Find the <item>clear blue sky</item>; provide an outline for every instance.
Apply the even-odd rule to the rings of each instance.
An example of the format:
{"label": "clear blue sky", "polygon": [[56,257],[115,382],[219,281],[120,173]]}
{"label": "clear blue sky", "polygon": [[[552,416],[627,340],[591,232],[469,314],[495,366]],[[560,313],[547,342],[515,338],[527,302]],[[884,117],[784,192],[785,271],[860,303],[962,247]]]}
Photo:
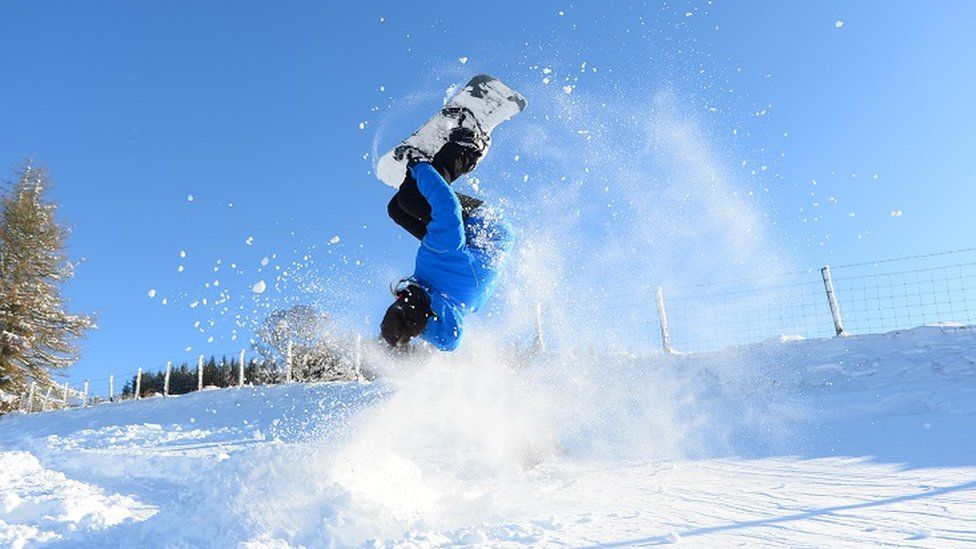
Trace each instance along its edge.
{"label": "clear blue sky", "polygon": [[[384,216],[391,190],[371,176],[372,160],[434,112],[448,87],[481,72],[494,74],[525,93],[531,105],[525,114],[499,129],[494,150],[478,173],[488,199],[509,200],[515,218],[539,228],[572,212],[593,230],[571,231],[575,255],[640,249],[654,269],[641,275],[671,282],[733,275],[697,260],[737,256],[734,249],[672,257],[705,237],[703,222],[722,234],[745,219],[764,234],[748,257],[774,256],[782,266],[807,267],[972,246],[975,163],[972,130],[976,125],[976,36],[970,28],[976,12],[973,2],[649,2],[454,2],[425,3],[10,1],[0,4],[0,163],[8,180],[22,160],[32,156],[50,169],[62,220],[71,227],[70,257],[85,260],[67,289],[71,309],[96,313],[100,328],[88,337],[75,380],[190,359],[201,353],[232,353],[246,345],[255,322],[287,302],[314,302],[369,336],[390,280],[409,271],[414,246]],[[712,172],[721,172],[721,188],[704,219],[673,206],[683,169],[677,159],[700,171],[688,193],[708,192]],[[663,209],[620,207],[638,195]],[[617,230],[643,213],[639,231]],[[259,279],[269,284],[264,295],[250,291]],[[594,292],[602,277],[581,276]]]}

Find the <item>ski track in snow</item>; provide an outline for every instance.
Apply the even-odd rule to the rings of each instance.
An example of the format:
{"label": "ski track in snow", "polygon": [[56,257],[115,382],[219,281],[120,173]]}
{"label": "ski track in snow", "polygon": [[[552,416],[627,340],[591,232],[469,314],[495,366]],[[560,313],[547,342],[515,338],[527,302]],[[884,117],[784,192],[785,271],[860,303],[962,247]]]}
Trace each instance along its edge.
{"label": "ski track in snow", "polygon": [[[623,547],[674,544],[693,546],[863,546],[947,547],[976,545],[976,443],[971,435],[976,415],[976,333],[970,328],[926,327],[883,335],[808,341],[777,341],[701,355],[582,358],[545,357],[525,371],[498,369],[464,353],[404,367],[380,382],[247,387],[0,419],[0,545],[255,547],[322,546],[421,547],[450,545]],[[554,370],[584,389],[576,395],[568,392],[573,385],[534,373],[561,359],[579,368]],[[553,402],[532,402],[534,376],[556,386]],[[586,382],[591,366],[602,391],[590,402]],[[651,437],[634,436],[646,427]]]}

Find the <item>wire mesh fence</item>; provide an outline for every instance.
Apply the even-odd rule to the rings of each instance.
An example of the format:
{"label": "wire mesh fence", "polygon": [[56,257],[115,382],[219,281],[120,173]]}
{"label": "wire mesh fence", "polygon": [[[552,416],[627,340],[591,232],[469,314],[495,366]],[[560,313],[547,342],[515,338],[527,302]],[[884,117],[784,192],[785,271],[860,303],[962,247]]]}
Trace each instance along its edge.
{"label": "wire mesh fence", "polygon": [[902,270],[872,274],[835,277],[834,283],[841,298],[845,329],[851,333],[863,333],[882,332],[933,322],[972,324],[976,319],[976,262]]}
{"label": "wire mesh fence", "polygon": [[606,350],[644,351],[657,349],[669,352],[705,352],[777,338],[821,338],[845,335],[880,333],[934,323],[969,325],[976,323],[976,248],[835,266],[703,284],[657,288],[650,286],[635,291],[589,297],[579,301],[567,300],[546,308],[538,322],[537,337],[547,333],[546,326],[563,320],[547,316],[559,314],[600,329],[597,338]]}
{"label": "wire mesh fence", "polygon": [[[599,336],[610,349],[621,351],[655,348],[671,352],[704,352],[782,337],[822,338],[835,336],[880,333],[935,323],[976,325],[976,248],[958,250],[683,287],[647,288],[639,292],[592,297],[585,302],[588,322],[609,328]],[[361,379],[362,342],[356,335],[346,350],[331,358],[341,367],[330,369],[302,354],[292,356],[290,349],[282,363],[244,355],[230,359],[200,358],[196,364],[167,365],[166,370],[136,372],[124,377],[111,376],[82,384],[33,386],[23,397],[22,411],[34,412],[156,396],[180,395],[212,387],[282,383],[295,379],[327,381],[344,378],[338,371],[355,371],[355,379]],[[547,348],[545,307],[537,307],[536,332],[532,345],[537,350]],[[574,301],[560,302],[560,308],[573,307]]]}

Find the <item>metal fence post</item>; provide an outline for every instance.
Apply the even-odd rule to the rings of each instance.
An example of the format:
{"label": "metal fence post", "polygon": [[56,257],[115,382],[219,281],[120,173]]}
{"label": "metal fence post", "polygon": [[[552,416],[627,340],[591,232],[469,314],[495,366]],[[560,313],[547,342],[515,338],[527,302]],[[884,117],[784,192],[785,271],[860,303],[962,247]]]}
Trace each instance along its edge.
{"label": "metal fence post", "polygon": [[290,383],[292,380],[292,372],[293,350],[293,343],[290,339],[287,346],[286,363],[286,383]]}
{"label": "metal fence post", "polygon": [[166,368],[164,379],[164,386],[163,390],[164,396],[170,396],[170,385],[172,366],[172,362],[168,360]]}
{"label": "metal fence post", "polygon": [[664,299],[663,288],[658,286],[656,293],[656,299],[659,318],[663,350],[667,353],[672,353],[673,349],[671,345],[669,325]]}
{"label": "metal fence post", "polygon": [[89,380],[86,379],[84,382],[84,390],[83,403],[83,407],[87,407],[89,403]]}
{"label": "metal fence post", "polygon": [[844,329],[840,310],[833,285],[829,266],[825,265],[821,270],[822,277],[830,309],[835,330],[837,336],[846,336],[847,334]]}
{"label": "metal fence post", "polygon": [[240,353],[239,361],[239,365],[238,386],[243,388],[245,381],[245,351],[243,348]]}
{"label": "metal fence post", "polygon": [[135,399],[138,400],[141,398],[141,389],[142,369],[140,366],[137,371],[136,381],[135,386]]}
{"label": "metal fence post", "polygon": [[27,413],[29,414],[32,412],[36,389],[36,381],[31,383],[28,395],[27,404]]}
{"label": "metal fence post", "polygon": [[110,402],[114,401],[114,374],[109,375],[109,400]]}
{"label": "metal fence post", "polygon": [[204,355],[200,355],[198,359],[198,386],[197,390],[200,391],[204,388],[203,379]]}

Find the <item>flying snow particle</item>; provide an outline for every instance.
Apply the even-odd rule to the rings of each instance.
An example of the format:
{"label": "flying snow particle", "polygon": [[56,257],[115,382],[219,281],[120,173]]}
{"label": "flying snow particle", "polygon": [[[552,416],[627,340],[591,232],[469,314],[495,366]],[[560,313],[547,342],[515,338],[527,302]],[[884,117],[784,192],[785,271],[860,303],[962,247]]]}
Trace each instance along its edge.
{"label": "flying snow particle", "polygon": [[563,11],[559,11],[556,13],[560,16],[564,16],[565,14],[565,12]]}
{"label": "flying snow particle", "polygon": [[563,89],[564,93],[569,94],[571,94],[572,93],[574,89],[572,85],[565,85],[567,86],[563,86]]}
{"label": "flying snow particle", "polygon": [[329,244],[332,245],[336,244],[340,242],[340,238],[338,235],[334,235],[329,241]]}
{"label": "flying snow particle", "polygon": [[253,236],[248,236],[245,241],[246,245],[251,246],[253,243]]}
{"label": "flying snow particle", "polygon": [[266,289],[266,284],[264,280],[260,280],[252,286],[252,291],[255,293],[259,294],[263,293]]}
{"label": "flying snow particle", "polygon": [[899,217],[903,216],[903,212],[900,210],[895,210],[890,212],[890,216],[893,217]]}
{"label": "flying snow particle", "polygon": [[156,294],[156,290],[154,289],[150,289],[147,293],[149,298],[155,298]]}
{"label": "flying snow particle", "polygon": [[188,194],[190,195],[187,195],[187,200],[188,202],[192,202],[194,201],[194,197],[192,194]]}
{"label": "flying snow particle", "polygon": [[183,265],[179,265],[177,270],[179,271],[177,272],[182,272],[184,271],[184,267]]}
{"label": "flying snow particle", "polygon": [[358,126],[360,130],[364,130],[365,129],[367,125],[367,121],[363,121],[359,123]]}
{"label": "flying snow particle", "polygon": [[844,26],[844,22],[841,20],[837,20],[835,23],[835,28],[839,28],[838,29]]}
{"label": "flying snow particle", "polygon": [[207,341],[208,343],[212,343],[214,342],[214,338],[213,336],[209,336]]}
{"label": "flying snow particle", "polygon": [[468,57],[464,56],[461,57],[457,60],[462,64],[466,64],[468,61]]}
{"label": "flying snow particle", "polygon": [[180,250],[179,255],[180,258],[186,258],[186,253],[184,250]]}
{"label": "flying snow particle", "polygon": [[269,262],[269,258],[266,256],[260,261],[260,265],[263,267],[267,266]]}

